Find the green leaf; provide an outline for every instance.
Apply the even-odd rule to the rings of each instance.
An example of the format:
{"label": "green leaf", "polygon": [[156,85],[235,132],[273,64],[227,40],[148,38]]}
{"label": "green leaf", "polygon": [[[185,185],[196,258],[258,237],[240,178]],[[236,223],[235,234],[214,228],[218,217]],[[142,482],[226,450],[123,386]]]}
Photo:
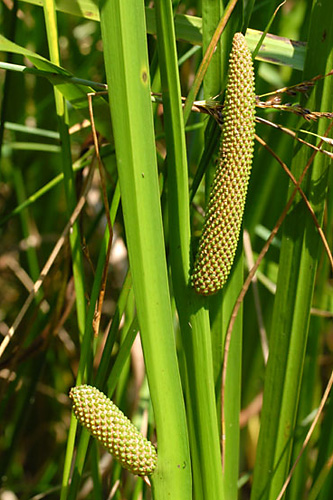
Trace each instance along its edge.
{"label": "green leaf", "polygon": [[157,429],[159,458],[157,467],[152,477],[154,491],[158,499],[170,498],[182,500],[191,498],[191,473],[184,405],[177,360],[165,255],[155,145],[144,12],[143,3],[132,0],[107,1],[101,2],[101,23],[106,72],[109,91],[122,205],[133,284],[148,379]]}
{"label": "green leaf", "polygon": [[[80,84],[76,82],[72,74],[65,69],[51,62],[45,58],[21,46],[20,46],[0,35],[0,51],[15,53],[23,56],[30,60],[36,68],[42,72],[39,75],[47,78],[73,107],[81,112],[85,118],[90,119],[88,108],[88,100],[87,95],[89,92],[96,93],[95,89],[86,85]],[[106,101],[101,95],[93,96],[93,102],[94,118],[96,123],[96,127],[102,135],[112,141],[112,133],[110,125],[110,117],[108,105]],[[23,69],[23,72],[31,73],[30,68]]]}
{"label": "green leaf", "polygon": [[[303,69],[305,54],[305,43],[297,41],[293,41],[284,37],[280,37],[272,34],[268,34],[265,39],[264,43],[260,49],[257,59],[275,64],[284,65],[292,67],[299,70]],[[175,30],[177,39],[185,41],[195,45],[202,45],[202,22],[201,18],[193,16],[180,14],[176,14],[175,19]],[[78,16],[87,19],[99,21],[98,5],[96,1],[92,0],[72,0],[69,2],[66,0],[58,0],[55,5],[59,11]],[[258,30],[248,29],[246,33],[247,42],[251,51],[253,51],[261,37],[262,33]],[[146,8],[147,33],[156,34],[155,16],[154,9]],[[42,5],[42,0],[23,0],[30,4]]]}

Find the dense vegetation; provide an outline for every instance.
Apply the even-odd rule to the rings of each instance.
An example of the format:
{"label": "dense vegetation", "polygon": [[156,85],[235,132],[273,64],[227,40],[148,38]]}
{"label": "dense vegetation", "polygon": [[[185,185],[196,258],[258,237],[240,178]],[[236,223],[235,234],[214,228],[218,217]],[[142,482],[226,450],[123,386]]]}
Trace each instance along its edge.
{"label": "dense vegetation", "polygon": [[[333,398],[326,399],[316,422],[321,400],[332,375],[332,243],[333,213],[330,145],[333,81],[327,74],[333,69],[333,12],[331,0],[288,0],[276,11],[280,1],[254,0],[228,2],[224,0],[149,1],[127,0],[13,0],[0,3],[0,81],[1,85],[0,164],[0,375],[0,455],[1,499],[88,498],[203,500],[276,500],[313,422],[317,423],[284,495],[289,500],[333,499]],[[243,234],[230,275],[222,291],[209,297],[196,295],[189,280],[203,224],[206,203],[218,156],[229,53],[234,32],[243,32],[254,59],[257,101],[256,144],[243,224]],[[158,448],[158,463],[149,485],[126,471],[78,425],[71,411],[70,387],[86,383],[97,387],[109,396]],[[260,267],[248,277],[256,261]]]}

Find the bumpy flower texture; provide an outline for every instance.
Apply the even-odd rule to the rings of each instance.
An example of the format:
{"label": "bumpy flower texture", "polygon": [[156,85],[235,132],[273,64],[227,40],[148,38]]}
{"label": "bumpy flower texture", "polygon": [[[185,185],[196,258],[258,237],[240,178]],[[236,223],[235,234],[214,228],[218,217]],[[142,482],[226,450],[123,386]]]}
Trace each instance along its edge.
{"label": "bumpy flower texture", "polygon": [[192,276],[191,282],[197,293],[205,295],[214,294],[224,286],[230,272],[234,259],[239,238],[252,162],[255,128],[255,97],[254,74],[251,54],[247,46],[244,36],[240,32],[234,35],[230,58],[224,110],[224,119],[218,165],[212,185],[202,234]]}
{"label": "bumpy flower texture", "polygon": [[155,448],[150,441],[148,441],[110,399],[96,388],[88,385],[82,385],[71,389],[70,393],[70,397],[73,401],[73,410],[76,417],[83,427],[84,427],[120,462],[122,466],[130,471],[134,474],[141,476],[151,475],[156,467],[157,459],[157,453]]}

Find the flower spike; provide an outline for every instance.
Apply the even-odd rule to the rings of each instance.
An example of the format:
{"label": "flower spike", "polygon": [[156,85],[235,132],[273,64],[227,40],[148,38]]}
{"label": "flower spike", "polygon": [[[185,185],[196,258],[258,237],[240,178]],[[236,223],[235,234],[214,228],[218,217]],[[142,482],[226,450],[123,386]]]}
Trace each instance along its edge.
{"label": "flower spike", "polygon": [[137,429],[131,422],[111,400],[96,388],[88,385],[83,385],[72,388],[69,395],[73,402],[73,411],[77,419],[89,432],[94,437],[120,462],[122,466],[130,471],[134,474],[141,476],[151,475],[156,467],[157,461],[157,453],[155,448]]}
{"label": "flower spike", "polygon": [[207,295],[214,294],[223,287],[227,280],[233,263],[239,238],[252,162],[255,130],[255,90],[252,58],[244,37],[240,32],[234,35],[230,58],[224,110],[224,119],[218,165],[212,185],[202,234],[191,280],[192,285],[198,294]]}

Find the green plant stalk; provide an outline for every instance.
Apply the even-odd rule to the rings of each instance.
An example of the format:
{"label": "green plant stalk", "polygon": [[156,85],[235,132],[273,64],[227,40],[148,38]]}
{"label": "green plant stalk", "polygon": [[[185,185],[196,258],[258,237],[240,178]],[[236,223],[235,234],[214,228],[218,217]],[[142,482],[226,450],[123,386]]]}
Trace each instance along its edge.
{"label": "green plant stalk", "polygon": [[[314,500],[317,488],[321,490],[317,500],[329,500],[332,495],[333,487],[333,472],[332,461],[333,439],[333,430],[332,426],[333,416],[333,399],[331,396],[326,405],[325,410],[320,429],[320,436],[318,440],[318,455],[313,475],[313,485],[309,495],[309,499]],[[319,289],[319,294],[316,294],[316,305],[324,309],[329,307],[330,298],[327,294],[327,278],[330,274],[330,262],[320,262],[320,270],[319,279],[317,279],[317,285]],[[329,247],[332,248],[333,232],[333,204],[332,196],[328,196],[325,211],[325,219],[326,235]],[[328,187],[329,193],[332,192],[333,184],[333,173],[331,168],[328,177]],[[318,365],[316,375],[317,389],[320,388],[319,396],[322,392],[322,386],[319,379],[320,370]],[[325,323],[324,332],[328,326],[325,319],[321,324]],[[320,347],[322,344],[322,340],[319,336]],[[319,486],[323,483],[321,488]]]}
{"label": "green plant stalk", "polygon": [[[204,78],[204,93],[206,100],[220,94],[222,89],[225,87],[228,69],[228,62],[232,44],[233,33],[241,30],[242,26],[243,9],[242,2],[238,1],[235,6],[218,43],[215,51]],[[229,2],[225,0],[221,0],[214,2],[207,0],[202,0],[202,39],[203,51],[205,53],[218,24],[225,12]]]}
{"label": "green plant stalk", "polygon": [[[242,307],[234,325],[228,356],[228,360],[224,391],[223,412],[224,419],[223,426],[223,471],[222,475],[224,498],[237,498],[238,492],[237,482],[239,473],[239,422],[241,391],[242,327]],[[222,367],[226,332],[235,301],[236,301],[243,282],[243,259],[239,250],[230,277],[223,292],[211,297],[209,303],[215,388],[217,401],[218,415],[221,415],[221,397]],[[206,99],[216,95],[221,91],[221,82],[226,82],[229,55],[232,42],[233,32],[241,30],[242,10],[242,5],[239,1],[224,31],[204,78],[204,94]],[[202,7],[203,49],[207,47],[222,15],[224,2],[213,3],[207,0],[203,0]],[[205,185],[207,200],[216,165],[211,162],[206,172],[206,181]],[[210,127],[207,126],[205,140],[207,145],[210,141]],[[220,436],[222,433],[222,420],[219,424]]]}
{"label": "green plant stalk", "polygon": [[[130,272],[127,273],[118,301],[115,314],[108,337],[97,372],[94,382],[95,386],[102,389],[105,385],[106,381],[109,380],[108,385],[108,393],[109,397],[112,397],[115,386],[115,382],[110,383],[113,379],[111,374],[119,360],[121,348],[116,360],[112,366],[112,369],[110,373],[110,360],[114,343],[116,339],[116,335],[118,332],[121,319],[126,309],[128,301],[131,299],[133,293],[132,286],[132,281]],[[118,374],[117,370],[115,374]]]}
{"label": "green plant stalk", "polygon": [[[332,461],[333,439],[333,398],[330,397],[326,405],[320,427],[320,435],[317,441],[318,454],[314,470],[312,476],[312,487],[309,495],[309,499],[314,500],[316,498],[316,491],[321,490],[317,500],[329,500],[332,495],[333,487],[333,472]],[[321,332],[326,331],[330,320],[325,320],[321,318],[312,318],[310,328],[316,328],[315,337],[315,349],[312,348],[313,342],[307,346],[307,351],[312,351],[308,362],[311,366],[315,374],[316,391],[312,391],[315,395],[311,408],[318,407],[320,397],[323,391],[322,383],[320,377],[321,370],[318,362],[314,363],[313,358],[313,351],[318,355],[323,347]],[[316,292],[314,305],[324,310],[330,307],[330,297],[327,293],[328,284],[327,279],[331,271],[331,265],[325,255],[323,262],[322,260],[319,266],[315,292]],[[325,211],[325,223],[326,235],[329,248],[333,248],[333,203],[332,196],[327,196]],[[328,187],[329,193],[332,192],[333,184],[333,173],[330,167],[328,178]],[[319,329],[318,322],[321,328]]]}
{"label": "green plant stalk", "polygon": [[[124,331],[124,338],[122,342],[120,347],[119,352],[110,372],[107,383],[108,395],[111,399],[115,390],[115,389],[119,387],[119,379],[128,359],[130,362],[130,352],[136,337],[140,329],[137,316],[135,316],[131,322]],[[130,294],[128,302],[130,302],[133,295],[131,292]]]}
{"label": "green plant stalk", "polygon": [[[218,414],[223,416],[221,434],[223,471],[222,476],[224,499],[237,498],[238,493],[239,457],[240,440],[239,421],[241,398],[241,371],[242,349],[242,329],[243,325],[242,314],[242,307],[239,312],[233,328],[229,346],[227,351],[226,368],[223,392],[223,401],[220,399],[222,378],[221,369],[225,352],[226,335],[233,308],[242,287],[244,275],[243,267],[242,245],[239,241],[235,262],[224,290],[209,300],[210,318],[215,372],[214,378],[218,404]],[[230,20],[232,26],[239,29],[240,12],[234,11]],[[224,33],[224,41],[228,33]],[[223,412],[220,405],[223,404]]]}
{"label": "green plant stalk", "polygon": [[[88,378],[86,372],[91,369],[91,348],[93,331],[92,326],[95,310],[100,288],[105,260],[110,236],[108,228],[106,228],[98,261],[87,314],[86,328],[84,333],[76,383],[80,385]],[[72,499],[76,498],[77,492],[82,474],[89,442],[89,434],[85,431],[82,432],[79,440],[72,478],[68,494],[68,485],[74,449],[74,444],[77,425],[77,421],[72,414],[67,445],[63,477],[61,500],[68,498]],[[108,364],[109,360],[121,317],[125,308],[129,287],[125,287],[120,296],[117,305],[111,328],[105,346],[100,364],[94,381],[96,386],[102,388],[105,381]],[[111,203],[110,214],[111,223],[114,223],[120,199],[119,183],[118,183]],[[127,276],[125,284],[129,281]]]}
{"label": "green plant stalk", "polygon": [[[115,401],[118,406],[124,410],[127,409],[128,398],[127,389],[131,374],[131,356],[130,351],[133,345],[134,340],[140,329],[136,314],[134,292],[133,294],[133,289],[131,289],[126,306],[123,326],[120,338],[121,348],[124,346],[124,342],[130,337],[130,341],[128,343],[128,348],[124,350],[124,355],[123,353],[124,360],[121,364],[121,368],[117,377],[118,381],[116,389],[113,393],[108,390],[106,393],[111,400]],[[109,384],[112,384],[113,380],[110,373],[109,380]],[[119,350],[116,360],[117,362],[120,355],[120,351]],[[136,427],[140,429],[140,425]],[[115,362],[113,366],[114,368]]]}
{"label": "green plant stalk", "polygon": [[[215,96],[219,95],[224,87],[222,83],[226,79],[228,59],[230,50],[228,52],[222,40],[227,38],[223,33],[217,45],[216,49],[208,67],[203,81],[204,97],[207,100]],[[202,0],[202,33],[203,51],[205,54],[217,26],[224,12],[224,2],[220,0],[216,2],[211,2],[208,0]],[[210,187],[215,171],[215,165],[212,158],[206,171],[205,186],[206,197],[208,197]],[[205,135],[205,144],[207,145],[211,139],[212,130],[211,129],[211,124],[207,124]],[[228,41],[228,47],[231,47],[231,37]],[[210,119],[214,121],[214,126],[217,127],[216,120]]]}
{"label": "green plant stalk", "polygon": [[103,490],[101,472],[99,466],[99,455],[98,442],[95,440],[93,440],[91,450],[91,458],[92,456],[91,465],[92,470],[93,488],[94,499],[103,499]]}
{"label": "green plant stalk", "polygon": [[330,500],[332,490],[332,486],[327,490],[327,494],[324,494],[324,489],[327,483],[325,484],[328,477],[332,472],[333,456],[331,455],[318,475],[315,483],[314,483],[308,496],[308,500]]}
{"label": "green plant stalk", "polygon": [[[270,499],[274,499],[279,491],[288,471],[292,447],[290,443],[290,437],[293,437],[298,408],[298,403],[310,318],[310,311],[312,304],[317,268],[320,256],[321,240],[309,214],[306,215],[300,260],[300,271],[298,279],[291,338],[285,382],[278,436],[275,454],[275,463],[279,463],[281,455],[283,456],[272,482]],[[333,62],[333,56],[331,48],[333,43],[332,27],[333,23],[333,15],[330,2],[326,1],[321,2],[315,1],[309,32],[308,45],[308,55],[305,62],[304,80],[309,74],[319,74],[324,67],[323,75],[331,70]],[[308,198],[314,210],[320,225],[322,225],[327,194],[328,177],[330,162],[324,155],[317,154],[313,163],[311,177],[307,183]],[[325,79],[314,91],[308,104],[316,110],[320,107],[320,111],[332,111],[332,98],[333,86],[332,79]],[[318,125],[318,134],[323,136],[327,128],[327,123],[321,121]],[[329,30],[324,48],[320,35],[324,29]],[[295,159],[295,168],[302,167],[302,163],[298,164],[298,158],[296,154]],[[283,455],[284,451],[289,445],[289,451]],[[320,30],[316,31],[314,27],[320,25]],[[315,9],[316,5],[319,10]]]}
{"label": "green plant stalk", "polygon": [[187,123],[194,101],[199,91],[201,85],[217,46],[219,40],[226,27],[226,26],[231,15],[237,4],[237,0],[229,0],[222,17],[219,22],[211,39],[198,70],[196,76],[194,80],[191,88],[187,96],[184,107],[184,118],[185,124]]}
{"label": "green plant stalk", "polygon": [[[217,45],[214,55],[206,72],[205,77],[203,82],[204,94],[205,99],[209,99],[219,94],[221,90],[223,79],[227,73],[227,64],[229,52],[227,52],[227,57],[224,57],[226,49],[222,44],[222,36]],[[205,53],[217,26],[224,12],[223,1],[211,2],[207,0],[202,0],[202,34],[203,52]]]}
{"label": "green plant stalk", "polygon": [[[158,451],[158,465],[152,477],[153,494],[157,500],[171,498],[182,500],[191,498],[191,477],[185,413],[177,361],[163,239],[159,187],[158,183],[148,68],[144,5],[133,0],[107,1],[101,4],[100,13],[105,62],[115,143],[124,220],[134,289],[150,391],[157,429]],[[146,127],[141,127],[144,119]]]}
{"label": "green plant stalk", "polygon": [[331,397],[328,402],[325,411],[325,413],[321,428],[321,434],[319,442],[317,463],[313,475],[313,483],[312,488],[309,494],[309,498],[316,498],[315,493],[319,485],[323,482],[320,495],[318,496],[318,500],[330,500],[333,484],[333,469],[331,464],[332,462],[333,436],[332,430],[333,412],[333,398]]}
{"label": "green plant stalk", "polygon": [[[70,141],[68,127],[68,118],[64,98],[56,87],[54,92],[59,131],[62,146],[61,155],[68,214],[72,213],[76,204],[76,199],[74,179],[71,156]],[[84,334],[86,314],[83,259],[80,247],[80,235],[78,223],[76,221],[69,236],[72,254],[74,282],[75,286],[78,327],[81,339],[82,339]],[[44,7],[44,13],[51,62],[60,66],[55,5],[53,0],[45,0]],[[70,462],[74,447],[74,443],[76,428],[76,422],[72,416],[67,444],[66,455],[62,481],[61,500],[67,497],[68,480],[70,472]]]}
{"label": "green plant stalk", "polygon": [[[241,377],[242,355],[243,309],[241,306],[234,324],[227,354],[226,369],[223,393],[223,407],[222,436],[223,476],[222,474],[224,496],[226,499],[233,498],[237,498],[238,492],[239,463],[240,437],[239,417],[241,408]],[[236,256],[233,269],[225,288],[220,295],[222,295],[221,319],[220,328],[220,344],[225,348],[226,336],[232,311],[243,285],[244,279],[244,270],[243,247],[240,243]],[[210,299],[210,308],[214,311],[219,298],[219,294],[215,297]],[[218,393],[218,400],[221,393],[221,382],[217,380],[216,389]],[[213,333],[215,333],[216,346],[218,341],[218,337],[215,331],[217,325],[213,323]],[[225,349],[223,354],[226,355]]]}
{"label": "green plant stalk", "polygon": [[[315,385],[318,380],[318,366],[317,362],[319,354],[319,332],[322,331],[319,324],[322,324],[322,318],[311,317],[310,322],[308,338],[304,363],[302,385],[301,384],[299,403],[295,428],[295,436],[291,458],[291,465],[295,462],[301,450],[308,427],[304,427],[304,419],[310,415],[314,406],[318,407],[320,400],[319,394],[315,394]],[[304,477],[307,475],[309,459],[308,452],[312,451],[308,446],[302,454],[302,458],[298,463],[287,491],[286,494],[286,499],[291,500],[294,498],[304,498],[307,485],[304,481]],[[325,272],[325,277],[327,277],[327,269],[320,269]]]}
{"label": "green plant stalk", "polygon": [[[288,471],[302,373],[317,262],[320,239],[304,204],[298,197],[295,201],[291,211],[285,222],[281,251],[277,289],[274,307],[270,345],[270,354],[267,368],[261,426],[251,499],[255,500],[265,498],[275,499],[281,488]],[[321,42],[323,29],[331,34],[332,16],[328,1],[319,3],[313,10],[313,18],[310,25],[310,38],[305,77],[320,73],[324,74],[328,51],[331,43],[329,35],[324,46]],[[311,178],[307,182],[307,194],[320,223],[322,218],[327,186],[327,163],[323,156],[317,155],[313,165]],[[330,93],[321,95],[321,84],[313,90],[310,106],[314,109],[320,108],[328,110]],[[295,156],[293,163],[294,176],[298,178],[311,154],[301,148]]]}
{"label": "green plant stalk", "polygon": [[189,201],[187,167],[183,116],[180,104],[180,88],[175,41],[174,25],[171,2],[158,1],[156,5],[156,25],[162,88],[167,149],[168,173],[168,200],[170,232],[170,259],[174,293],[180,321],[182,344],[184,352],[183,382],[185,386],[192,464],[194,488],[196,498],[222,499],[221,461],[215,399],[212,354],[208,311],[205,307],[205,301],[191,290],[188,283],[190,264],[190,232]]}
{"label": "green plant stalk", "polygon": [[[66,106],[64,98],[58,90],[54,87],[54,92],[57,116],[58,118],[59,132],[62,146],[61,153],[68,214],[72,213],[76,204],[76,199],[74,177],[72,167],[70,141],[68,127],[68,118],[66,110]],[[69,236],[72,254],[74,282],[75,286],[78,327],[82,339],[85,326],[86,307],[85,300],[84,272],[80,240],[81,241],[78,222],[75,222]],[[44,5],[44,12],[48,43],[51,61],[56,65],[60,66],[57,28],[55,4],[54,0],[45,0]]]}

